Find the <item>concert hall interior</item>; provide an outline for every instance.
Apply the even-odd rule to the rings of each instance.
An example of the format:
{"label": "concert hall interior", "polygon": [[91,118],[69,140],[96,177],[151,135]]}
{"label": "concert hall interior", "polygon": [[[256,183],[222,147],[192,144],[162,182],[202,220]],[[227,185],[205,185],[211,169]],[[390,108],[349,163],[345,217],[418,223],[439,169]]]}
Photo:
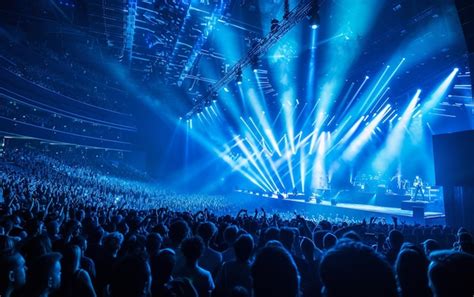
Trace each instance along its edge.
{"label": "concert hall interior", "polygon": [[[0,244],[2,265],[23,259],[29,268],[25,284],[17,286],[17,272],[1,268],[0,296],[303,296],[389,296],[365,291],[346,293],[331,288],[331,258],[337,252],[374,246],[375,252],[391,265],[396,281],[396,296],[474,296],[473,286],[453,295],[443,293],[433,276],[443,260],[423,254],[423,259],[430,267],[425,292],[406,293],[397,268],[403,251],[393,252],[392,231],[398,232],[423,253],[428,240],[437,239],[440,247],[465,256],[474,253],[474,107],[471,70],[474,66],[474,3],[468,0],[25,0],[0,2]],[[278,246],[287,250],[281,257],[292,256],[301,277],[298,295],[289,294],[275,282],[265,290],[259,287],[259,251]],[[175,274],[181,258],[198,265],[193,254],[203,241],[207,284],[199,284],[197,274],[180,283],[157,277],[154,256],[140,243],[157,244],[156,257],[165,262],[176,256],[173,277],[186,275],[187,269]],[[254,239],[256,249],[246,258],[253,275],[244,293],[222,287],[222,275],[233,255],[238,233],[243,245]],[[307,280],[295,255],[303,259],[304,243],[321,251],[321,270],[317,270],[317,294]],[[139,277],[127,288],[123,271],[138,269],[134,264],[149,267],[136,273],[150,274],[149,288],[133,293]],[[69,263],[78,245],[98,271]],[[296,228],[294,250],[285,243],[285,228]],[[129,256],[141,248],[147,253],[144,262],[126,262]],[[55,284],[54,269],[44,267],[61,262],[64,277]],[[353,235],[365,243],[363,247],[347,242]],[[221,262],[211,266],[210,246]],[[51,275],[44,285],[38,284],[43,272]],[[91,255],[86,242],[105,256]],[[275,271],[291,271],[276,265]]]}

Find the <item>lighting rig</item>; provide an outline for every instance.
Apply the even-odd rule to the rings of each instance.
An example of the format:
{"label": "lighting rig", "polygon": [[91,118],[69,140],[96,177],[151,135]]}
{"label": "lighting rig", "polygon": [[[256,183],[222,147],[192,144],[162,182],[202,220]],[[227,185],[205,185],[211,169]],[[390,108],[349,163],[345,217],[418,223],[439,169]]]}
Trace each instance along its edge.
{"label": "lighting rig", "polygon": [[318,0],[302,0],[294,9],[289,12],[285,11],[285,17],[277,24],[272,24],[272,29],[269,34],[255,43],[248,53],[235,64],[229,70],[221,79],[208,88],[207,93],[196,101],[194,107],[183,117],[187,120],[190,119],[195,115],[203,111],[204,107],[211,102],[216,99],[219,90],[235,78],[238,84],[242,82],[242,69],[258,60],[259,57],[265,53],[275,44],[284,37],[285,34],[287,33],[301,21],[307,17],[314,18],[314,14],[318,12],[319,6]]}

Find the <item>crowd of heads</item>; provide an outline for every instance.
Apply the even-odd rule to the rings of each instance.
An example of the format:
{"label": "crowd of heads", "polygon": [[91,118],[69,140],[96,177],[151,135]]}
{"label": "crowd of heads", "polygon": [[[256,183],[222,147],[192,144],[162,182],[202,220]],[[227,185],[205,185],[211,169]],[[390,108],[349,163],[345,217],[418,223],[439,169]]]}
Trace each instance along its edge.
{"label": "crowd of heads", "polygon": [[121,170],[114,171],[68,158],[15,150],[2,157],[0,176],[3,200],[0,221],[0,296],[82,296],[123,297],[188,296],[253,296],[258,297],[335,296],[401,296],[471,297],[474,293],[474,243],[470,231],[463,228],[456,230],[442,226],[422,226],[405,224],[394,218],[390,223],[374,217],[359,221],[312,219],[297,213],[282,215],[263,209],[234,211],[236,206],[221,196],[185,195],[161,189],[140,176],[124,176]]}

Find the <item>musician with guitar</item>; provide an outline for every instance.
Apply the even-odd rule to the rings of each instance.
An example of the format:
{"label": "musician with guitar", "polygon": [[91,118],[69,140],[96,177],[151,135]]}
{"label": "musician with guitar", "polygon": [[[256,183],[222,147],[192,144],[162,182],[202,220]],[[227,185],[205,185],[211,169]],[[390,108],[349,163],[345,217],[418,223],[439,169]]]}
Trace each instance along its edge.
{"label": "musician with guitar", "polygon": [[423,189],[423,182],[420,176],[416,176],[414,180],[413,185],[415,189],[415,192],[412,198],[413,201],[417,201],[416,200],[419,192],[421,195],[421,197],[424,202],[425,199]]}

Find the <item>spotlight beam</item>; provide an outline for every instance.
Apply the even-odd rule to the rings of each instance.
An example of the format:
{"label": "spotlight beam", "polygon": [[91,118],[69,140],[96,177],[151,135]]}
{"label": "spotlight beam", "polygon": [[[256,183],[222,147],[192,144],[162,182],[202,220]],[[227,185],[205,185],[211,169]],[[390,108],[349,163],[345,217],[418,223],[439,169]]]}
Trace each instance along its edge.
{"label": "spotlight beam", "polygon": [[430,111],[438,105],[444,98],[449,90],[449,88],[459,70],[458,68],[455,68],[449,75],[434,92],[432,92],[428,98],[428,100],[423,104],[422,108],[422,112],[425,113]]}
{"label": "spotlight beam", "polygon": [[377,81],[374,86],[371,90],[368,95],[364,100],[362,105],[359,111],[360,113],[364,113],[363,111],[366,104],[370,102],[370,99],[373,94],[382,80],[386,73],[390,67],[391,66],[387,65],[384,70],[383,72]]}
{"label": "spotlight beam", "polygon": [[367,75],[364,80],[359,87],[352,97],[351,99],[341,114],[341,116],[344,116],[352,104],[353,102],[356,98],[366,83],[369,78]]}
{"label": "spotlight beam", "polygon": [[397,123],[393,129],[388,136],[383,147],[377,154],[373,162],[372,161],[372,166],[378,171],[382,172],[392,163],[399,153],[405,136],[405,128],[411,120],[411,117],[418,103],[421,90],[419,89],[410,101],[408,105]]}
{"label": "spotlight beam", "polygon": [[247,144],[248,142],[250,146],[259,163],[262,167],[268,177],[275,190],[277,191],[279,190],[267,167],[263,158],[262,159],[262,155],[265,149],[261,151],[259,151],[257,147],[250,141],[247,139],[246,138]]}
{"label": "spotlight beam", "polygon": [[243,139],[239,139],[238,144],[239,147],[244,154],[246,158],[254,167],[260,175],[265,182],[265,183],[270,189],[274,190],[276,189],[272,189],[272,185],[271,184],[256,161],[253,154],[251,153],[245,145]]}
{"label": "spotlight beam", "polygon": [[386,105],[382,112],[377,115],[363,130],[349,145],[342,155],[342,160],[347,161],[353,161],[356,156],[361,152],[363,148],[366,144],[369,139],[372,132],[382,120],[388,111],[391,105]]}
{"label": "spotlight beam", "polygon": [[[402,58],[401,60],[394,70],[383,84],[380,88],[378,92],[375,96],[374,98],[378,98],[383,90],[385,89],[391,80],[398,71],[404,62],[405,60],[405,58]],[[367,107],[370,108],[370,105]],[[363,113],[367,110],[361,112],[363,112]]]}

